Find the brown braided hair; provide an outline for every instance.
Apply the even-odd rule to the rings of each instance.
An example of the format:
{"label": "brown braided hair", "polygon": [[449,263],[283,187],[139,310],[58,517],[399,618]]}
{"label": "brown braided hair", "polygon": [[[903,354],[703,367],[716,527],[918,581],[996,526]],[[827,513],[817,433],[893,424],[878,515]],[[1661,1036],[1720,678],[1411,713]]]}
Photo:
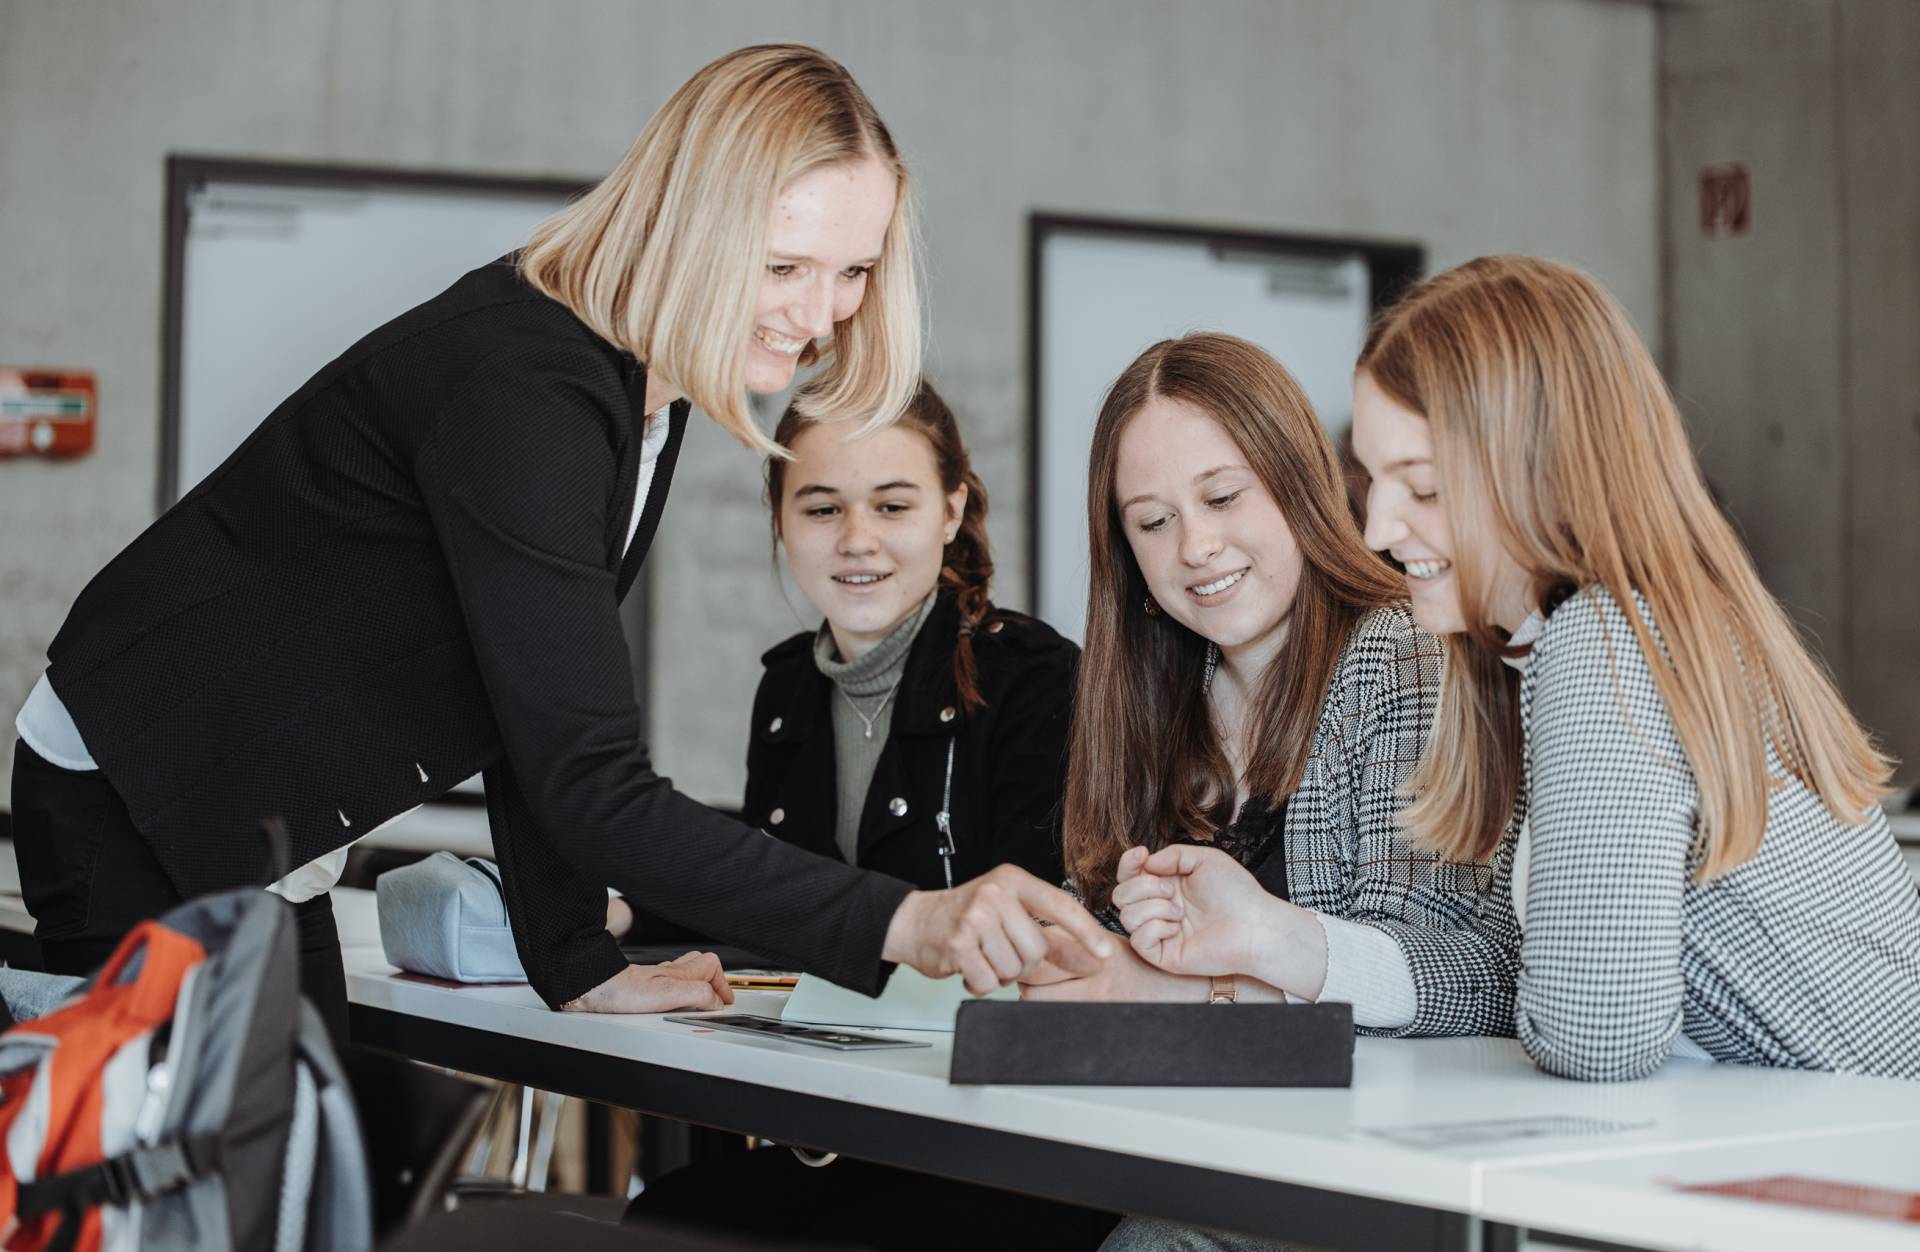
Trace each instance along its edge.
{"label": "brown braided hair", "polygon": [[[973,636],[990,616],[989,590],[994,568],[987,531],[988,495],[983,483],[975,472],[952,410],[924,378],[897,422],[924,436],[933,452],[943,493],[950,494],[964,484],[968,491],[956,537],[944,548],[938,586],[953,595],[961,618],[952,668],[956,689],[966,711],[974,712],[985,706],[973,650]],[[786,458],[772,457],[766,465],[767,497],[771,509],[773,537],[776,547],[780,538],[780,518],[787,465]],[[782,416],[772,437],[785,449],[816,419],[806,417],[790,404]]]}

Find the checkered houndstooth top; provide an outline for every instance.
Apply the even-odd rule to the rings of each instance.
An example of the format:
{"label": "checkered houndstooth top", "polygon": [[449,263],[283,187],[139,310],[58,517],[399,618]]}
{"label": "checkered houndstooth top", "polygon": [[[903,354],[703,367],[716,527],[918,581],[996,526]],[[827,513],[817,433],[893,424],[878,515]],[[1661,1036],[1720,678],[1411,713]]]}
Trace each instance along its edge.
{"label": "checkered houndstooth top", "polygon": [[1440,696],[1444,651],[1439,641],[1418,627],[1406,607],[1370,610],[1355,626],[1331,684],[1300,784],[1286,803],[1283,847],[1290,900],[1306,909],[1370,926],[1392,937],[1406,958],[1416,997],[1415,1018],[1397,1029],[1370,1029],[1365,1033],[1396,1036],[1511,1035],[1519,937],[1505,885],[1486,864],[1448,860],[1437,853],[1413,849],[1397,817],[1408,801],[1406,786],[1428,744]]}
{"label": "checkered houndstooth top", "polygon": [[[1282,847],[1259,868],[1263,881],[1284,868],[1288,899],[1301,907],[1375,928],[1394,940],[1405,957],[1417,1000],[1414,1019],[1398,1028],[1363,1028],[1363,1033],[1392,1036],[1485,1034],[1510,1035],[1519,938],[1503,876],[1497,884],[1492,868],[1412,849],[1396,818],[1408,801],[1403,791],[1428,742],[1440,694],[1444,652],[1439,641],[1417,627],[1406,607],[1367,611],[1353,627],[1329,687],[1300,783],[1284,806]],[[1098,916],[1116,932],[1121,929],[1116,912],[1107,907]]]}
{"label": "checkered houndstooth top", "polygon": [[1523,789],[1531,848],[1515,1020],[1522,1043],[1542,1069],[1568,1077],[1605,1080],[1642,1078],[1663,1064],[1679,1032],[1722,1061],[1920,1078],[1920,895],[1880,812],[1856,827],[1838,824],[1818,796],[1771,762],[1785,783],[1772,793],[1765,839],[1756,857],[1706,884],[1693,880],[1699,792],[1649,665],[1618,603],[1595,587],[1557,607],[1535,645],[1520,688],[1526,753]]}

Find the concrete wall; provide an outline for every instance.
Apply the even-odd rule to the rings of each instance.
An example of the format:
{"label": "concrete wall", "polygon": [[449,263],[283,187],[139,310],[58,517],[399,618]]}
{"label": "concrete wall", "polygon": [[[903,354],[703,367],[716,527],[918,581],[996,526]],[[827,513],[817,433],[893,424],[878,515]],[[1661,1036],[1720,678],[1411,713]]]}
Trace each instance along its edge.
{"label": "concrete wall", "polygon": [[[1920,379],[1920,7],[1907,0],[1740,0],[1667,10],[1662,31],[1666,134],[1669,371],[1682,406],[1696,432],[1707,471],[1742,527],[1763,577],[1813,637],[1858,714],[1903,758],[1901,781],[1920,784]],[[1700,167],[1730,160],[1746,164],[1752,177],[1751,234],[1709,241],[1699,227],[1697,188]]]}
{"label": "concrete wall", "polygon": [[[99,451],[75,465],[0,464],[0,709],[14,710],[44,663],[43,650],[85,579],[150,520],[156,467],[163,156],[171,151],[586,176],[606,170],[669,91],[708,58],[745,43],[794,38],[826,47],[858,74],[905,149],[925,194],[934,373],[961,415],[991,495],[1002,601],[1025,604],[1025,218],[1036,209],[1420,241],[1437,267],[1496,249],[1541,252],[1589,266],[1619,293],[1651,339],[1660,337],[1657,22],[1650,8],[1595,0],[1223,0],[1179,6],[1148,0],[686,4],[612,0],[171,0],[163,5],[74,0],[0,0],[0,359],[97,369],[103,412]],[[736,801],[758,651],[813,620],[785,604],[770,575],[757,463],[704,424],[691,433],[653,562],[655,747],[660,765],[696,796]]]}

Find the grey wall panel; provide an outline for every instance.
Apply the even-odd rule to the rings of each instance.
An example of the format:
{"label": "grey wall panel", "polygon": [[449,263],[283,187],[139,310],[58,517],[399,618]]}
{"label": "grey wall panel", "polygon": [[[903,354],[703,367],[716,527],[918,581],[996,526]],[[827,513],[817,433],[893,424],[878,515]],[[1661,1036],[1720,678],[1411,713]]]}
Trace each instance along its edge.
{"label": "grey wall panel", "polygon": [[[1840,505],[1846,462],[1841,339],[1844,290],[1831,5],[1824,0],[1789,3],[1722,5],[1668,11],[1664,41],[1669,197],[1670,377],[1711,481],[1736,519],[1769,586],[1816,637],[1829,663],[1843,675],[1846,669],[1844,523]],[[1752,178],[1752,230],[1747,236],[1718,239],[1702,237],[1697,185],[1702,166],[1738,161]]]}
{"label": "grey wall panel", "polygon": [[1902,778],[1920,784],[1920,7],[1909,0],[1851,0],[1839,10],[1838,81],[1843,138],[1847,292],[1848,489],[1845,500],[1850,597],[1846,622],[1849,640],[1849,691],[1857,712],[1904,760]]}
{"label": "grey wall panel", "polygon": [[[1437,267],[1496,249],[1543,252],[1590,267],[1618,292],[1650,338],[1660,339],[1656,14],[1647,6],[1582,0],[1236,0],[1181,7],[1154,0],[742,2],[704,5],[658,0],[175,0],[163,6],[0,0],[0,359],[94,368],[101,374],[100,450],[70,466],[0,462],[0,711],[17,708],[43,663],[43,650],[85,579],[149,520],[156,452],[163,158],[174,151],[588,177],[609,169],[650,114],[699,64],[735,46],[783,38],[817,43],[850,65],[877,103],[911,160],[926,206],[933,373],[961,416],[991,495],[1002,599],[1020,607],[1026,582],[1024,225],[1034,209],[1292,232],[1420,240]],[[690,435],[653,563],[655,735],[659,764],[695,796],[737,801],[758,652],[802,624],[770,575],[757,462],[709,426]]]}
{"label": "grey wall panel", "polygon": [[[1909,786],[1920,779],[1920,521],[1920,9],[1907,0],[1739,0],[1666,9],[1662,29],[1667,174],[1668,328],[1671,376],[1711,477],[1744,530],[1762,577],[1810,633],[1856,712],[1905,763],[1898,777]],[[1701,165],[1741,161],[1752,171],[1752,233],[1743,238],[1704,240],[1698,221],[1697,180]]]}

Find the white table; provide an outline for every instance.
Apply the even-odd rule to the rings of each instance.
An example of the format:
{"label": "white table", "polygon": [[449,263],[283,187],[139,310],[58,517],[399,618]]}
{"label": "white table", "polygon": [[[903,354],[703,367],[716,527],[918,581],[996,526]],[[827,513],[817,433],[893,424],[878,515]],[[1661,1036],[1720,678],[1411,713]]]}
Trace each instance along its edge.
{"label": "white table", "polygon": [[[659,1017],[554,1014],[527,987],[450,987],[395,975],[375,947],[346,950],[355,1038],[424,1060],[658,1114],[995,1185],[1188,1220],[1202,1217],[1352,1248],[1467,1248],[1474,1162],[1324,1132],[1349,1123],[1355,1091],[1239,1092],[1214,1090],[958,1087],[948,1085],[949,1035],[921,1034],[933,1047],[855,1056],[670,1023]],[[1403,1111],[1381,1083],[1367,1116],[1396,1121]],[[777,1013],[777,994],[741,993],[737,1011]],[[1499,1066],[1500,1044],[1458,1049],[1469,1065]],[[1369,1049],[1358,1070],[1398,1067],[1397,1049]]]}
{"label": "white table", "polygon": [[1904,1126],[1709,1144],[1678,1150],[1597,1154],[1587,1160],[1493,1168],[1484,1177],[1481,1213],[1488,1220],[1651,1248],[1712,1252],[1804,1252],[1808,1249],[1844,1249],[1848,1252],[1913,1252],[1920,1247],[1920,1223],[1786,1204],[1690,1193],[1671,1185],[1717,1184],[1783,1177],[1799,1177],[1908,1195],[1920,1194],[1920,1126]]}
{"label": "white table", "polygon": [[[854,1056],[684,1026],[653,1016],[553,1014],[526,986],[456,987],[401,975],[383,960],[371,891],[335,891],[356,1038],[426,1061],[673,1117],[1084,1203],[1355,1249],[1513,1249],[1524,1227],[1647,1249],[1920,1249],[1920,1229],[1908,1224],[1678,1191],[1666,1185],[1793,1175],[1920,1192],[1920,1084],[1672,1061],[1650,1080],[1628,1084],[1577,1084],[1539,1074],[1511,1039],[1359,1040],[1352,1089],[1247,1090],[949,1086],[950,1035],[924,1034],[931,1048]],[[31,929],[18,898],[0,895],[0,932]],[[741,993],[739,1011],[776,1013],[777,994]]]}
{"label": "white table", "polygon": [[[1499,1247],[1499,1224],[1561,1230],[1557,1206],[1494,1208],[1490,1195],[1525,1192],[1535,1174],[1607,1158],[1628,1162],[1749,1144],[1758,1159],[1800,1140],[1874,1132],[1920,1134],[1920,1084],[1674,1061],[1644,1083],[1575,1084],[1539,1074],[1511,1039],[1360,1040],[1352,1089],[1244,1090],[1178,1088],[956,1087],[947,1083],[951,1036],[923,1033],[931,1048],[853,1056],[684,1026],[660,1018],[553,1014],[525,987],[453,987],[397,975],[374,946],[350,944],[347,957],[355,1036],[424,1060],[765,1137],[1102,1206],[1359,1249]],[[776,1013],[778,995],[743,992],[738,1011]],[[1665,1247],[1646,1222],[1623,1222],[1621,1230],[1649,1247]],[[1697,1205],[1759,1207],[1748,1203],[1674,1196]]]}
{"label": "white table", "polygon": [[492,859],[494,852],[487,812],[482,805],[453,802],[430,802],[389,821],[363,839],[362,846],[423,855],[444,849],[463,857],[475,856]]}

